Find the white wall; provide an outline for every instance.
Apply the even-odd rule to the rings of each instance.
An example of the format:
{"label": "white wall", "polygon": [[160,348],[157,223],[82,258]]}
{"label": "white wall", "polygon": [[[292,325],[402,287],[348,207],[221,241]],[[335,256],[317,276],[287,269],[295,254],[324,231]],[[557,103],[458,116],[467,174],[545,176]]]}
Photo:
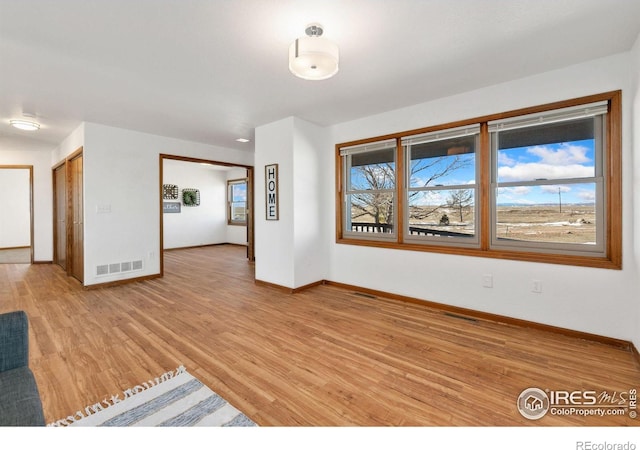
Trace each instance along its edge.
{"label": "white wall", "polygon": [[35,262],[49,262],[53,260],[52,205],[52,163],[51,154],[52,150],[50,146],[35,144],[28,149],[16,149],[10,144],[0,143],[0,165],[33,165],[34,236],[33,249]]}
{"label": "white wall", "polygon": [[[326,279],[328,258],[327,248],[328,236],[322,215],[325,196],[330,194],[331,183],[327,184],[323,172],[332,157],[324,151],[331,145],[328,130],[297,118],[288,118],[256,129],[256,208],[256,279],[294,289]],[[279,198],[279,221],[269,221],[265,220],[265,165],[278,164]]]}
{"label": "white wall", "polygon": [[[633,227],[632,231],[633,243],[633,254],[636,261],[640,261],[640,36],[639,34],[631,53],[632,57],[631,70],[631,80],[633,87],[631,97],[632,105],[632,119],[631,130],[633,138],[632,141],[632,152],[629,165],[633,167],[633,187],[629,193],[632,198],[633,206]],[[633,341],[636,348],[640,350],[640,297],[636,294],[635,306],[635,310],[630,313],[632,316],[635,312],[635,331],[633,335]],[[634,292],[640,292],[640,264],[638,264],[637,280]]]}
{"label": "white wall", "polygon": [[53,164],[56,165],[64,161],[66,157],[83,147],[85,140],[85,123],[81,123],[69,136],[67,136],[63,141],[53,152],[52,159]]}
{"label": "white wall", "polygon": [[28,168],[8,168],[4,169],[0,167],[0,199],[2,203],[0,218],[0,249],[4,248],[27,247],[31,245],[30,221],[31,217],[30,208],[30,172]]}
{"label": "white wall", "polygon": [[[159,172],[160,154],[184,156],[252,166],[254,156],[248,152],[243,152],[90,123],[84,123],[84,186],[85,234],[84,238],[85,276],[84,284],[89,285],[130,278],[158,274],[160,270],[159,256],[160,250],[160,185]],[[96,267],[100,265],[138,260],[143,260],[143,270],[104,276],[96,276]],[[74,148],[77,140],[71,136],[67,148]],[[60,153],[65,154],[67,149],[61,149]],[[108,213],[97,211],[109,209]]]}
{"label": "white wall", "polygon": [[189,207],[182,205],[180,213],[163,213],[164,248],[168,249],[225,243],[227,239],[226,200],[226,171],[217,170],[212,166],[191,162],[165,159],[163,170],[163,183],[178,185],[180,198],[176,200],[164,200],[181,203],[182,189],[188,188],[200,189],[200,205],[196,207]]}
{"label": "white wall", "polygon": [[[295,287],[294,263],[293,216],[293,148],[294,118],[289,118],[256,128],[255,133],[255,253],[255,276],[258,280],[292,288]],[[265,220],[265,165],[278,164],[279,180],[279,221]]]}
{"label": "white wall", "polygon": [[328,247],[326,243],[330,237],[328,229],[322,216],[322,207],[327,196],[332,198],[330,185],[324,182],[322,168],[333,162],[332,155],[324,150],[331,145],[330,135],[327,130],[300,119],[295,119],[293,159],[294,200],[295,278],[295,287],[301,287],[327,278],[328,268]]}
{"label": "white wall", "polygon": [[[329,244],[329,280],[416,298],[627,340],[632,339],[637,332],[638,286],[637,252],[633,253],[633,233],[638,231],[632,201],[633,173],[631,164],[623,164],[623,270],[609,270],[523,262],[337,244],[333,238]],[[623,163],[632,160],[631,135],[630,55],[625,53],[558,70],[481,89],[333,126],[333,142],[338,143],[414,129],[619,89],[623,89]],[[324,206],[326,224],[335,234],[335,200],[329,195]],[[335,185],[335,165],[332,161],[324,166],[323,175],[326,186]],[[493,289],[482,288],[482,274],[493,274]],[[539,294],[531,293],[532,279],[542,280],[543,291]],[[334,148],[328,145],[325,151],[334,154]]]}

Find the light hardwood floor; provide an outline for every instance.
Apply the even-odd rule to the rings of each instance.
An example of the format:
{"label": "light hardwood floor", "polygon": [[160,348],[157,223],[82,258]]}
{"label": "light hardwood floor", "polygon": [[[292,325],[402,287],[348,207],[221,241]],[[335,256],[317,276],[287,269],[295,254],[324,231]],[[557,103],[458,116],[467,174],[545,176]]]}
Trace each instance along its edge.
{"label": "light hardwood floor", "polygon": [[525,388],[619,392],[640,388],[640,367],[631,351],[549,332],[487,322],[462,320],[420,305],[381,298],[370,298],[333,286],[321,285],[293,295],[253,283],[253,266],[244,259],[245,248],[234,246],[216,246],[165,252],[165,277],[102,289],[86,290],[55,265],[0,265],[0,313],[23,308],[30,317],[30,363],[40,388],[47,422],[57,420],[75,411],[182,365],[261,426],[439,426],[640,425],[640,419],[617,417],[548,416],[533,422],[520,416],[515,401]]}

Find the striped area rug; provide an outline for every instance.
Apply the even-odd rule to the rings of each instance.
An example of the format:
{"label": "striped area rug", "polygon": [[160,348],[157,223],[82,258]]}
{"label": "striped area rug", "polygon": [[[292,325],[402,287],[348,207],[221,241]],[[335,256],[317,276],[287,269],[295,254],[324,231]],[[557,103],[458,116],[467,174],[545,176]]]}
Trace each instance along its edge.
{"label": "striped area rug", "polygon": [[153,427],[224,426],[257,426],[254,422],[201,382],[186,371],[182,365],[174,371],[167,372],[161,376],[123,392],[121,396],[116,395],[78,411],[72,415],[47,425],[56,426],[97,427],[101,426],[124,427],[136,426]]}

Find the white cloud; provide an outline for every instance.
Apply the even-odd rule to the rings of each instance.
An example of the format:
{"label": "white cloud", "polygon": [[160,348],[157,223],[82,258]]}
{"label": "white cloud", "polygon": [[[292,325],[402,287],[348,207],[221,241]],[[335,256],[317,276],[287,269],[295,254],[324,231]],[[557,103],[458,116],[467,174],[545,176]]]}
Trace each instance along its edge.
{"label": "white cloud", "polygon": [[583,190],[579,192],[578,191],[577,196],[584,202],[595,202],[596,198],[595,191]]}
{"label": "white cloud", "polygon": [[446,197],[441,192],[437,191],[428,191],[426,192],[422,192],[411,199],[410,204],[413,206],[434,206],[443,205],[446,201]]}
{"label": "white cloud", "polygon": [[516,164],[517,163],[515,159],[511,158],[504,152],[498,152],[498,165],[501,166],[512,166]]}
{"label": "white cloud", "polygon": [[498,189],[498,203],[511,203],[527,205],[537,203],[531,199],[527,196],[532,192],[532,187],[528,186],[517,186],[515,187],[503,187]]}
{"label": "white cloud", "polygon": [[540,163],[520,163],[512,167],[500,167],[498,170],[498,178],[500,182],[513,181],[521,181],[523,180],[530,181],[538,179],[554,179],[573,178],[590,177],[594,175],[594,171],[593,167],[582,166],[578,164],[564,165],[555,165]]}
{"label": "white cloud", "polygon": [[547,146],[535,146],[527,149],[527,154],[539,158],[533,162],[519,162],[505,155],[499,156],[498,176],[500,181],[531,181],[537,179],[556,179],[590,177],[594,176],[594,170],[593,165],[585,165],[592,161],[587,155],[589,148],[581,146],[566,144],[561,144],[558,149]]}
{"label": "white cloud", "polygon": [[519,196],[531,194],[531,187],[527,186],[516,186],[518,187],[506,188],[511,194]]}
{"label": "white cloud", "polygon": [[571,188],[568,186],[547,185],[545,186],[541,186],[540,188],[542,192],[547,193],[553,194],[557,194],[560,189],[561,194],[562,193],[567,193],[571,191]]}
{"label": "white cloud", "polygon": [[590,150],[586,147],[567,144],[561,144],[559,149],[554,149],[544,146],[537,146],[528,148],[527,153],[540,157],[540,163],[554,165],[568,165],[589,163],[590,159],[585,154]]}

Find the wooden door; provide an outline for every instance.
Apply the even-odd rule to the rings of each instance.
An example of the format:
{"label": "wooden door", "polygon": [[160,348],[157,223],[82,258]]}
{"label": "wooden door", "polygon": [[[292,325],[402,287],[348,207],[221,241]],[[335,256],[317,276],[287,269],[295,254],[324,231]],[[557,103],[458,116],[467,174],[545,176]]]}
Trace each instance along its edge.
{"label": "wooden door", "polygon": [[53,169],[53,183],[54,221],[54,263],[67,270],[67,228],[66,226],[67,204],[66,165],[64,163]]}
{"label": "wooden door", "polygon": [[67,226],[69,239],[68,246],[68,273],[83,283],[84,268],[83,245],[83,157],[81,153],[68,160],[69,168],[68,166],[69,206],[68,210],[71,217],[71,223]]}

